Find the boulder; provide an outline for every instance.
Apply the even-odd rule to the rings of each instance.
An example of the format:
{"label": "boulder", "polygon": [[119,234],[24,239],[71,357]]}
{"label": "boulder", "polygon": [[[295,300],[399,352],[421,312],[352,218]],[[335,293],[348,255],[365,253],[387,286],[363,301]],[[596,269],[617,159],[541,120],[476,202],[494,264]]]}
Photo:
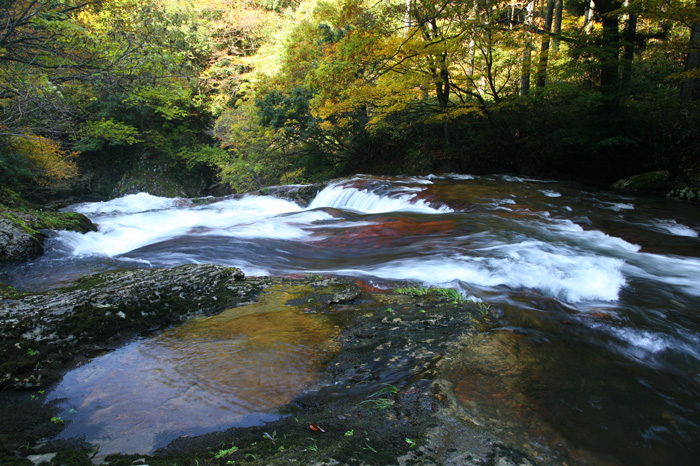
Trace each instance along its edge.
{"label": "boulder", "polygon": [[656,171],[654,172],[648,172],[624,178],[614,183],[611,188],[621,192],[640,194],[658,194],[667,192],[670,175],[669,171]]}
{"label": "boulder", "polygon": [[0,218],[0,262],[14,262],[26,260],[37,257],[43,253],[43,248],[40,240],[9,220],[4,218]]}

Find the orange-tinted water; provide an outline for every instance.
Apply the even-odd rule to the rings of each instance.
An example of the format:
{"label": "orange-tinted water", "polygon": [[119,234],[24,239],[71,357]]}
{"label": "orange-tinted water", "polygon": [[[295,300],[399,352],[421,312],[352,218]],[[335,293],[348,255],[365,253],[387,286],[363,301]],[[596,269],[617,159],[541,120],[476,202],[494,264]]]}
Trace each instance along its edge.
{"label": "orange-tinted water", "polygon": [[338,329],[327,319],[284,304],[295,295],[295,290],[278,288],[264,295],[260,302],[228,310],[217,316],[193,320],[150,339],[133,343],[69,373],[53,393],[51,398],[64,398],[62,418],[69,422],[61,437],[85,436],[87,440],[101,446],[100,453],[121,452],[147,453],[179,436],[198,434],[241,425],[248,425],[278,417],[277,410],[318,382],[318,367],[333,349],[328,345]]}

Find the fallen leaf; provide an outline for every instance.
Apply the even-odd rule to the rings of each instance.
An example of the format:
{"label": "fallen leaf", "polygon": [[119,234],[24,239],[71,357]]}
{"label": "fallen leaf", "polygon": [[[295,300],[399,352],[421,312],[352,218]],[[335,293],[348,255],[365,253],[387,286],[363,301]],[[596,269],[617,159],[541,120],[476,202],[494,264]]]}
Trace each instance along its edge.
{"label": "fallen leaf", "polygon": [[326,431],[315,423],[310,424],[310,426],[311,430],[320,432],[325,433]]}

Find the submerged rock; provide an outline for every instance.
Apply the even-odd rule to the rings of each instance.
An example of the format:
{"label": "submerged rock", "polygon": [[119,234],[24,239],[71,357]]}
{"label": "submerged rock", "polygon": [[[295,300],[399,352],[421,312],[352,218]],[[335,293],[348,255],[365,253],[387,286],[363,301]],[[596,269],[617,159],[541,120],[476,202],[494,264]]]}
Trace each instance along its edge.
{"label": "submerged rock", "polygon": [[73,286],[39,294],[0,298],[0,388],[30,389],[44,386],[58,378],[63,368],[77,356],[122,343],[140,332],[158,329],[196,314],[215,312],[259,292],[260,285],[242,281],[245,275],[238,269],[209,265],[187,265],[171,269],[137,270],[102,274],[80,280]]}
{"label": "submerged rock", "polygon": [[[337,339],[338,352],[325,369],[326,384],[298,399],[288,408],[293,415],[262,426],[242,427],[195,437],[181,437],[146,460],[148,464],[188,464],[195,458],[220,455],[221,460],[203,464],[243,463],[253,465],[311,464],[316,465],[442,465],[479,466],[488,464],[530,466],[534,464],[524,453],[507,445],[467,416],[448,383],[441,379],[440,361],[445,358],[460,344],[461,336],[475,331],[476,308],[470,304],[457,304],[437,295],[417,297],[390,294],[360,295],[349,304],[334,307],[332,295],[324,292],[324,279],[307,284],[321,292],[311,291],[308,312],[333,312],[343,327]],[[132,456],[107,456],[106,463],[116,466],[127,465]],[[289,303],[300,303],[303,297]]]}

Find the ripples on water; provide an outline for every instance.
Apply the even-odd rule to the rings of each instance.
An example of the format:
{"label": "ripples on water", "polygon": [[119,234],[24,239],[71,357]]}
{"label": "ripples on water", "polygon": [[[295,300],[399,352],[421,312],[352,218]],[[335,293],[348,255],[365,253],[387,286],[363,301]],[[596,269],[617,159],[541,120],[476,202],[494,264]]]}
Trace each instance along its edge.
{"label": "ripples on water", "polygon": [[[207,200],[167,199],[140,193],[108,202],[72,206],[100,225],[99,231],[83,234],[60,232],[52,237],[45,256],[29,264],[5,270],[3,279],[23,288],[47,288],[85,273],[123,267],[172,266],[185,263],[214,263],[242,268],[248,275],[312,272],[455,287],[498,306],[503,315],[484,341],[469,343],[450,373],[466,406],[505,436],[540,438],[531,448],[567,464],[690,464],[700,451],[700,313],[700,214],[696,207],[653,199],[582,190],[565,184],[510,177],[455,176],[402,178],[357,177],[326,187],[306,210],[288,201],[261,196]],[[489,354],[484,363],[475,356]]]}

